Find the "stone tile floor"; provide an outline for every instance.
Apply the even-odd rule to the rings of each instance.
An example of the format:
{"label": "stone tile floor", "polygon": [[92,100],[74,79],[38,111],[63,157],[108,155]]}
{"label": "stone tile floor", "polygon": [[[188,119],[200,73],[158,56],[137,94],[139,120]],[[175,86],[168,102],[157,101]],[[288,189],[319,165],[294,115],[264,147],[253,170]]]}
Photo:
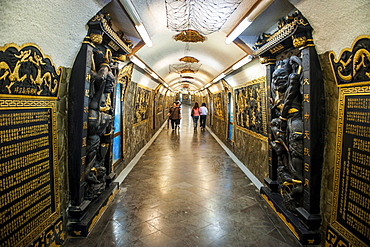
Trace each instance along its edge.
{"label": "stone tile floor", "polygon": [[83,246],[110,247],[114,246],[177,247],[207,247],[291,247],[300,246],[296,239],[264,201],[259,194],[258,190],[225,152],[208,131],[194,130],[192,121],[189,116],[190,108],[185,106],[183,110],[183,118],[180,130],[174,131],[165,128],[141,158],[120,186],[119,191],[103,215],[87,238],[68,238],[63,246]]}

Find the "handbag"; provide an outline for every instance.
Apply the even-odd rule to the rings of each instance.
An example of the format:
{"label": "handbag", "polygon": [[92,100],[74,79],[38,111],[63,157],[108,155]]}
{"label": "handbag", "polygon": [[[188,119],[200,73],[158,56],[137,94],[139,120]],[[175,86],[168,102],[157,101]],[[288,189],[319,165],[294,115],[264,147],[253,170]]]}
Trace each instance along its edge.
{"label": "handbag", "polygon": [[191,116],[195,115],[194,114],[194,109],[192,108],[191,112]]}

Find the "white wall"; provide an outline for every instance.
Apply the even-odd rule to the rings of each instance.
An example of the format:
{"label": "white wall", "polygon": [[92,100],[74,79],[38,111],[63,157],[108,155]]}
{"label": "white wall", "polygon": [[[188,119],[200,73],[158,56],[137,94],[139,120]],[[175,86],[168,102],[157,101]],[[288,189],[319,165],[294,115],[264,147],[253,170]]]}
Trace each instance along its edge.
{"label": "white wall", "polygon": [[66,67],[72,67],[76,56],[83,40],[87,33],[87,22],[111,0],[97,0],[93,1],[89,0],[0,0],[0,15],[1,19],[0,46],[3,46],[8,43],[14,43],[20,46],[25,43],[33,43],[39,46],[45,55],[50,56],[57,67],[61,66]]}
{"label": "white wall", "polygon": [[294,6],[305,16],[314,30],[313,36],[316,47],[318,53],[321,54],[327,51],[334,51],[338,56],[343,48],[350,47],[352,44],[355,38],[361,35],[370,35],[370,22],[369,18],[370,8],[370,0],[302,0]]}

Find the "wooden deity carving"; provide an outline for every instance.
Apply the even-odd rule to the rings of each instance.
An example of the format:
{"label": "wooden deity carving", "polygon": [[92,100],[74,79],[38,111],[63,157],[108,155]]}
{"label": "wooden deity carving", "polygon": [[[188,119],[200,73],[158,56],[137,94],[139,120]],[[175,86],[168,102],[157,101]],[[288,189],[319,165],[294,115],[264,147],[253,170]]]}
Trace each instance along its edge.
{"label": "wooden deity carving", "polygon": [[301,59],[295,55],[289,58],[281,61],[277,65],[272,75],[272,81],[271,85],[272,95],[276,97],[271,99],[272,107],[276,112],[276,118],[271,119],[271,131],[274,139],[271,143],[272,148],[276,152],[278,159],[278,166],[277,170],[279,187],[282,195],[283,202],[288,209],[293,211],[302,205],[303,183],[303,132],[302,109],[302,94],[301,90],[302,80],[301,73],[302,69],[301,64]]}
{"label": "wooden deity carving", "polygon": [[87,191],[84,199],[91,200],[99,195],[105,189],[105,179],[106,171],[105,162],[108,150],[111,143],[111,135],[113,131],[113,111],[111,105],[112,100],[111,95],[113,91],[115,82],[116,67],[113,62],[110,50],[108,48],[105,55],[98,49],[93,49],[93,64],[91,72],[90,100],[88,108],[88,125],[87,148],[87,152],[86,159],[88,167],[87,180],[88,184]]}
{"label": "wooden deity carving", "polygon": [[268,84],[271,107],[267,114],[268,121],[269,159],[268,163],[269,175],[263,180],[268,187],[262,187],[260,191],[262,196],[277,213],[279,217],[283,220],[302,245],[316,245],[320,243],[321,237],[319,230],[322,221],[320,211],[321,172],[323,161],[325,118],[325,104],[324,89],[319,60],[312,37],[312,28],[299,11],[285,17],[279,22],[277,31],[270,35],[263,34],[256,44],[254,54],[260,56],[260,62],[266,65],[266,80]]}

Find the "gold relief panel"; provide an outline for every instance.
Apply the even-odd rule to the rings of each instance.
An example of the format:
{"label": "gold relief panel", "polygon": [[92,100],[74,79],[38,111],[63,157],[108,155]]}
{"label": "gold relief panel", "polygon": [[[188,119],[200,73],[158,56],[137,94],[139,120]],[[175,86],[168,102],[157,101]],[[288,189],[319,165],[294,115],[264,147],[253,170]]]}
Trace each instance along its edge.
{"label": "gold relief panel", "polygon": [[265,89],[266,77],[264,76],[242,84],[234,89],[235,107],[235,123],[238,129],[243,130],[241,131],[247,130],[267,137],[267,125],[266,102],[266,87]]}
{"label": "gold relief panel", "polygon": [[0,97],[8,95],[18,95],[24,97],[48,97],[56,98],[58,94],[58,91],[61,79],[61,67],[57,70],[50,57],[45,55],[37,45],[29,43],[24,44],[21,46],[11,43],[0,48]]}
{"label": "gold relief panel", "polygon": [[214,110],[214,114],[217,118],[224,119],[224,104],[222,94],[222,92],[218,92],[214,94],[213,95],[213,100]]}
{"label": "gold relief panel", "polygon": [[140,85],[138,85],[135,96],[135,104],[134,121],[134,125],[138,125],[148,120],[149,116],[149,109],[151,101],[151,93],[152,91],[150,89]]}
{"label": "gold relief panel", "polygon": [[163,112],[163,108],[164,96],[163,94],[159,94],[157,106],[157,114],[158,114]]}
{"label": "gold relief panel", "polygon": [[119,71],[118,76],[118,80],[117,78],[118,83],[122,84],[122,90],[121,101],[124,101],[124,98],[126,90],[128,87],[131,81],[132,73],[133,73],[134,63],[129,63]]}

